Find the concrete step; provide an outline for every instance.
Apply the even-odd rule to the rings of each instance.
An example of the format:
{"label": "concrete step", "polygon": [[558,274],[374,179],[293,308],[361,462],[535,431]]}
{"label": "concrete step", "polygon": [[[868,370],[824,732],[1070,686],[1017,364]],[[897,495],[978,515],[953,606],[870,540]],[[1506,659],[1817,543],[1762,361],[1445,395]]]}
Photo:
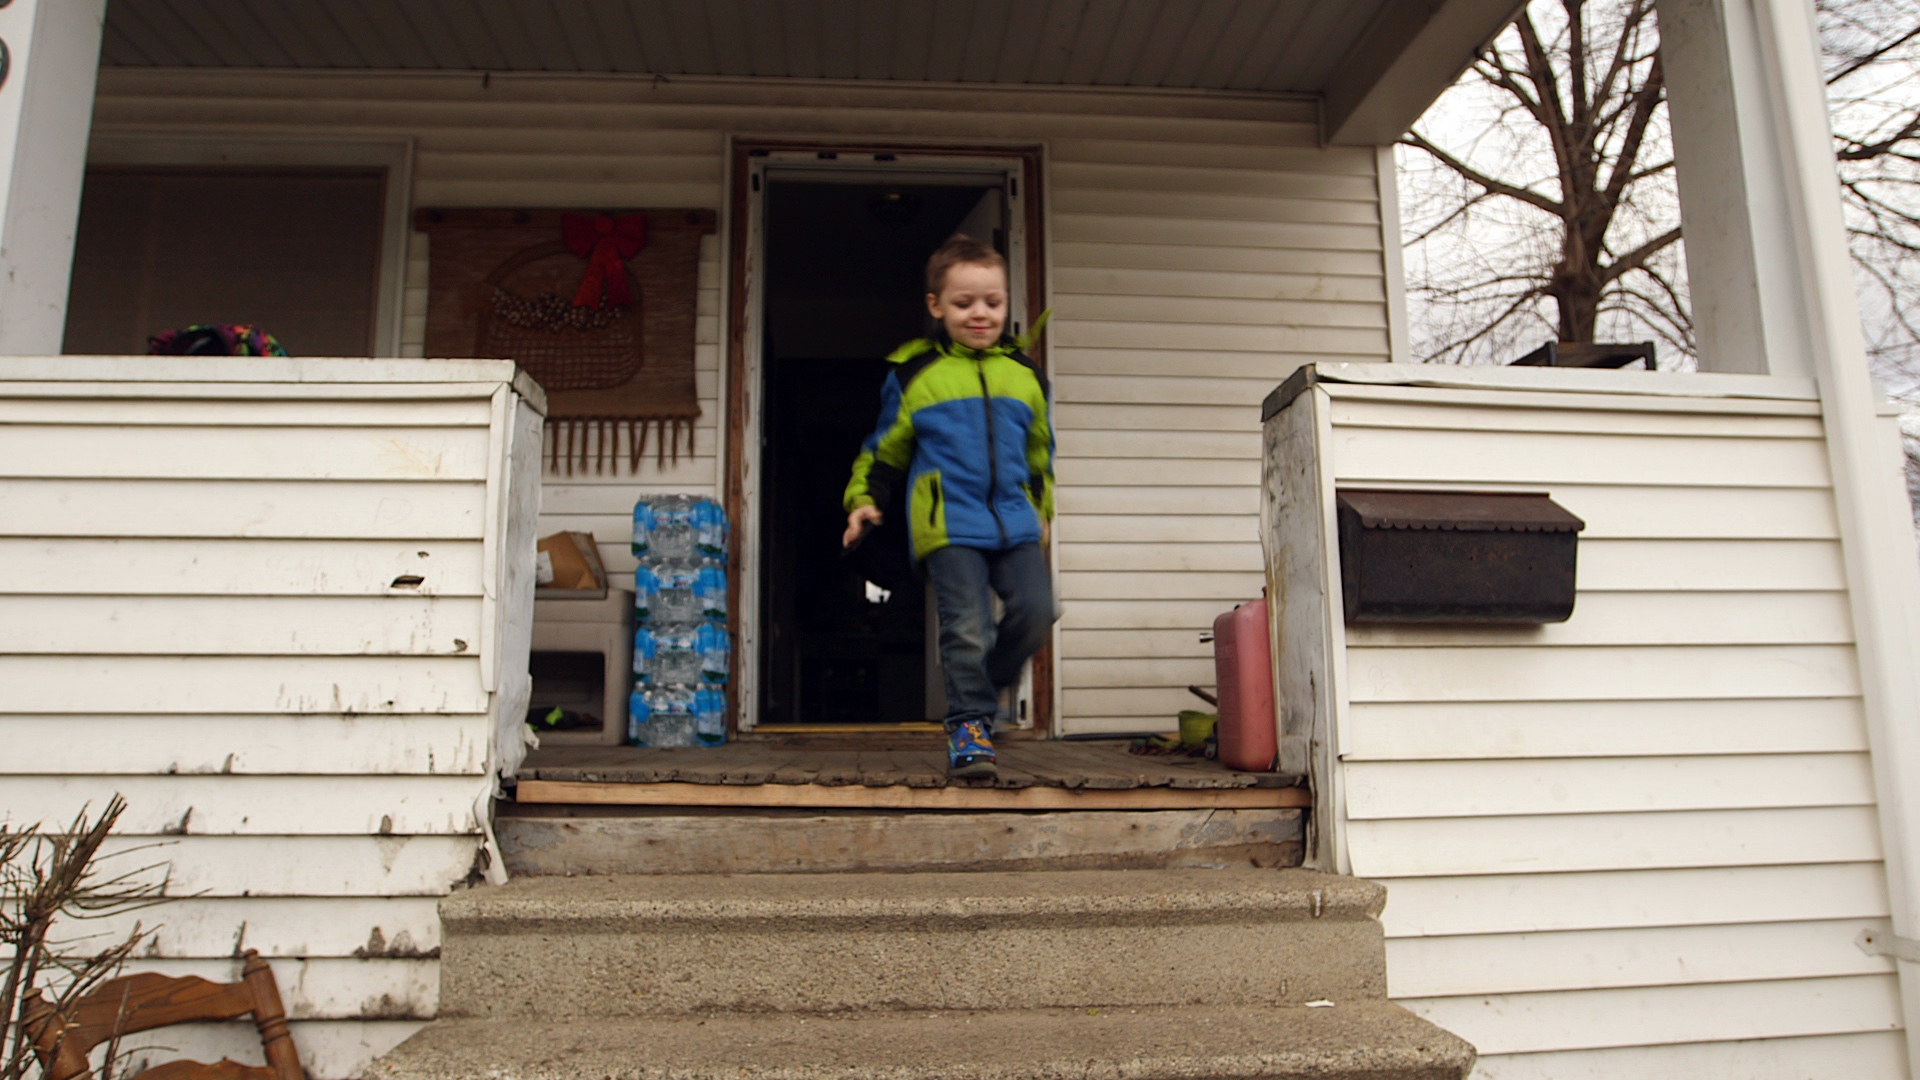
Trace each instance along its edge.
{"label": "concrete step", "polygon": [[615,1022],[509,1024],[491,1020],[437,1021],[369,1068],[366,1080],[576,1080],[612,1077],[621,1080],[848,1080],[1222,1080],[1465,1080],[1476,1058],[1472,1046],[1386,1001],[1337,1002],[1322,1008],[1236,1006],[969,1012],[681,1017]]}
{"label": "concrete step", "polygon": [[503,803],[494,825],[508,871],[513,875],[782,873],[925,870],[1127,869],[1238,866],[1295,867],[1301,862],[1304,812],[1296,809],[1194,809],[1145,811],[959,812],[814,811],[766,809],[701,812],[606,808],[582,810]]}
{"label": "concrete step", "polygon": [[1214,1005],[1297,1005],[1314,999],[1379,1000],[1386,996],[1380,886],[1356,879],[1297,870],[1191,870],[527,878],[459,893],[442,902],[441,1016],[560,1020],[698,1013]]}

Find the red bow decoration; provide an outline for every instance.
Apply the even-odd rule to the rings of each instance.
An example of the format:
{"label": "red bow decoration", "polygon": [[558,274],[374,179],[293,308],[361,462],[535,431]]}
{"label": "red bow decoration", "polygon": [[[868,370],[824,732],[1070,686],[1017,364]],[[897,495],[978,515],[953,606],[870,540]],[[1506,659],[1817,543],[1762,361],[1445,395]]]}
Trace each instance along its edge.
{"label": "red bow decoration", "polygon": [[588,260],[587,271],[571,304],[576,307],[597,307],[605,300],[622,307],[632,305],[633,299],[623,261],[632,258],[645,246],[646,216],[642,214],[616,216],[563,213],[562,220],[564,241],[571,253]]}

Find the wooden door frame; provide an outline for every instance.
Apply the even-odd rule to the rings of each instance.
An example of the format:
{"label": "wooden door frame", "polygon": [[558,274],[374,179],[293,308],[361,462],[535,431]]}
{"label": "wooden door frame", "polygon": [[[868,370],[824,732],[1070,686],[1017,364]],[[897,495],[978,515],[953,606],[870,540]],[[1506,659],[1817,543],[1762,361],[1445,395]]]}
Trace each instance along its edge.
{"label": "wooden door frame", "polygon": [[[733,139],[728,148],[727,293],[726,354],[723,361],[725,408],[723,501],[730,520],[741,526],[758,520],[747,513],[748,422],[753,413],[748,395],[758,389],[748,385],[749,245],[753,241],[751,176],[753,159],[777,153],[812,153],[825,160],[865,156],[890,166],[916,158],[988,158],[1019,162],[1019,179],[1026,189],[1021,199],[1026,310],[1030,321],[1048,307],[1044,232],[1045,180],[1043,148],[1032,144],[990,145],[971,143],[893,143],[870,140]],[[1053,636],[1032,662],[1032,729],[1007,733],[1013,737],[1052,738],[1057,694],[1057,625]],[[745,574],[758,572],[742,562],[745,527],[734,528],[730,543],[730,564],[737,568],[736,597],[758,596],[758,591],[745,588]],[[743,633],[747,603],[732,604],[728,626],[739,653],[760,648],[758,637],[749,642]],[[738,679],[729,689],[729,727],[739,735],[746,697]],[[1032,350],[1043,371],[1052,368],[1044,340]],[[735,664],[736,672],[744,668],[759,677],[759,665]]]}

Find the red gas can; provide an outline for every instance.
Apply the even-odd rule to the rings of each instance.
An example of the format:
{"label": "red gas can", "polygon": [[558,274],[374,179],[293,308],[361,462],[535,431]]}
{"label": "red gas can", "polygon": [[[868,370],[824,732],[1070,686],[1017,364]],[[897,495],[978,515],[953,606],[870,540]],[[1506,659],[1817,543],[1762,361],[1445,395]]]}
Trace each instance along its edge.
{"label": "red gas can", "polygon": [[1244,771],[1267,771],[1275,768],[1277,753],[1277,721],[1271,659],[1267,600],[1263,598],[1242,604],[1214,621],[1214,636],[1218,710],[1218,759],[1228,767]]}

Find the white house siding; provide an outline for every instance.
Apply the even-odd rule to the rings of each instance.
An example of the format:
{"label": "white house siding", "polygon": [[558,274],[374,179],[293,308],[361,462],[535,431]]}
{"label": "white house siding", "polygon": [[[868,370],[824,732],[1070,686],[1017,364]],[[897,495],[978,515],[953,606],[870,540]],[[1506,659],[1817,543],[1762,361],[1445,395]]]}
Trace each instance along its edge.
{"label": "white house siding", "polygon": [[[274,966],[302,1053],[316,1078],[344,1077],[435,1015],[439,937],[436,899],[473,872],[489,796],[490,666],[497,659],[500,592],[486,581],[501,552],[488,524],[505,478],[498,394],[513,404],[511,364],[0,357],[0,699],[0,822],[58,824],[120,792],[130,806],[115,835],[122,870],[170,862],[173,902],[111,921],[102,932],[124,932],[136,918],[159,932],[137,963],[142,969],[234,980],[239,950],[257,948]],[[168,1030],[164,1041],[191,1053],[259,1053],[250,1025]],[[399,575],[420,575],[418,587],[393,586]]]}
{"label": "white house siding", "polygon": [[[200,132],[317,138],[404,138],[413,140],[416,206],[687,206],[723,211],[727,135],[1044,146],[1047,158],[1045,252],[1055,318],[1050,335],[1060,442],[1058,560],[1067,612],[1060,638],[1064,731],[1157,729],[1190,700],[1183,687],[1214,679],[1199,631],[1235,602],[1259,595],[1262,578],[1258,544],[1259,400],[1303,361],[1387,359],[1388,341],[1376,155],[1368,149],[1317,150],[1310,105],[1225,95],[1172,95],[515,76],[293,74],[106,70],[94,119],[100,133]],[[639,491],[717,491],[721,415],[722,239],[703,248],[697,359],[702,412],[693,455],[662,471],[648,461],[638,476],[547,476],[540,530],[590,530],[617,577],[630,573],[628,510]],[[424,259],[414,244],[407,338],[414,349],[423,338]]]}
{"label": "white house siding", "polygon": [[1906,1075],[1893,967],[1853,946],[1861,929],[1885,929],[1888,910],[1848,605],[1818,406],[1814,400],[1674,397],[1712,392],[1732,376],[1611,375],[1625,393],[1538,393],[1586,373],[1491,373],[1485,389],[1319,384],[1335,485],[1545,491],[1588,524],[1578,543],[1578,602],[1570,622],[1536,628],[1348,627],[1338,737],[1346,849],[1353,873],[1386,883],[1390,994],[1479,1047],[1488,1080]]}

